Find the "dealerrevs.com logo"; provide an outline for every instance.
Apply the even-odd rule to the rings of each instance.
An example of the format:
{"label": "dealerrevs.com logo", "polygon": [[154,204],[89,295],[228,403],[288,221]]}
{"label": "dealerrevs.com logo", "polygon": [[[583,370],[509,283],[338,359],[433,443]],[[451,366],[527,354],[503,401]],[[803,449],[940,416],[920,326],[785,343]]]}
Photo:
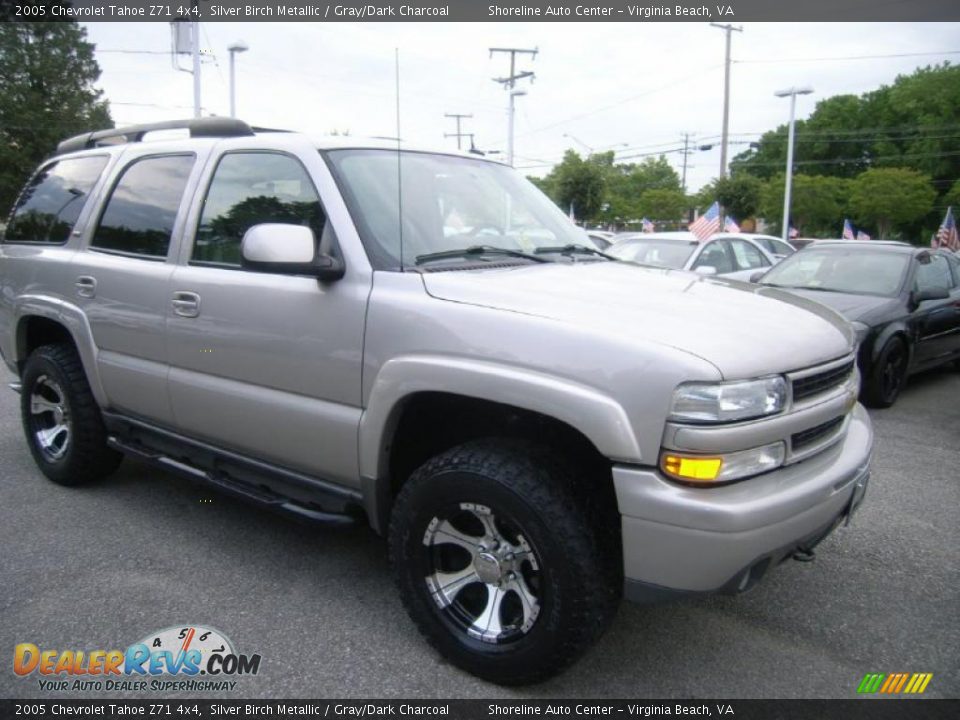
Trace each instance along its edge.
{"label": "dealerrevs.com logo", "polygon": [[217,630],[195,624],[168,628],[151,634],[122,650],[73,650],[43,649],[32,643],[20,643],[14,648],[13,670],[20,677],[36,676],[40,689],[50,691],[160,692],[183,691],[231,691],[236,688],[238,676],[255,675],[259,672],[261,660],[260,654],[247,655],[238,653],[229,639]]}

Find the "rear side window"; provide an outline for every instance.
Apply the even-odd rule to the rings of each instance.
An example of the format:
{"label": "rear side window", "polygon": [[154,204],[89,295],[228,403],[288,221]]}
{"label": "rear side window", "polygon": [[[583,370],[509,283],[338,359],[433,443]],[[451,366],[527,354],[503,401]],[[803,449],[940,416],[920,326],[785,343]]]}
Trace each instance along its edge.
{"label": "rear side window", "polygon": [[86,202],[88,195],[106,165],[108,158],[102,155],[59,160],[44,166],[31,180],[21,194],[13,210],[4,238],[6,242],[28,242],[58,244],[66,242]]}
{"label": "rear side window", "polygon": [[167,255],[174,225],[188,179],[195,159],[193,155],[147,157],[135,161],[124,169],[110,196],[93,239],[92,248],[161,258]]}
{"label": "rear side window", "polygon": [[286,155],[264,152],[228,153],[220,161],[213,176],[203,207],[192,255],[192,261],[237,266],[241,265],[241,241],[249,227],[263,223],[278,223],[304,225],[312,229],[316,238],[323,237],[325,217],[316,189],[300,162]]}

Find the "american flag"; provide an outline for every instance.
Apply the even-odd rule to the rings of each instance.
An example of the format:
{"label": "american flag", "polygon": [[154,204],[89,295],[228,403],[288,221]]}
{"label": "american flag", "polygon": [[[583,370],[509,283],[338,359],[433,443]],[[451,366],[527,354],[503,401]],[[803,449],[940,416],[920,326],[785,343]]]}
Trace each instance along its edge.
{"label": "american flag", "polygon": [[724,226],[724,231],[731,233],[740,233],[740,227],[736,222],[733,217],[728,215],[725,219]]}
{"label": "american flag", "polygon": [[701,241],[705,241],[712,235],[719,231],[719,204],[715,201],[706,212],[690,225],[688,229]]}
{"label": "american flag", "polygon": [[937,247],[944,248],[955,251],[960,250],[960,239],[952,211],[952,207],[948,207],[946,215],[940,227],[933,243],[933,247]]}
{"label": "american flag", "polygon": [[651,233],[655,231],[655,227],[653,223],[644,216],[641,221],[642,232],[647,233]]}
{"label": "american flag", "polygon": [[841,239],[852,240],[855,238],[854,230],[852,225],[848,219],[845,219]]}
{"label": "american flag", "polygon": [[799,237],[799,233],[797,229],[791,226],[790,226],[788,230],[788,236],[791,240],[792,239]]}
{"label": "american flag", "polygon": [[862,231],[858,230],[856,234],[856,240],[861,241],[868,241],[872,239],[870,235]]}

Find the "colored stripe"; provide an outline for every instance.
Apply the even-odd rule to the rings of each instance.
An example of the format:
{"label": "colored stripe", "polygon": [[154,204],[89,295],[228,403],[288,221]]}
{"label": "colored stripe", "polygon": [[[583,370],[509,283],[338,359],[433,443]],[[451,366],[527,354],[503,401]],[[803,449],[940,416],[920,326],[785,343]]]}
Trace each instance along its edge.
{"label": "colored stripe", "polygon": [[876,693],[879,689],[881,684],[886,676],[887,675],[878,673],[874,675],[874,680],[870,687],[867,691],[869,693]]}
{"label": "colored stripe", "polygon": [[914,688],[919,685],[921,674],[914,673],[911,677],[909,682],[903,691],[906,695],[914,692]]}
{"label": "colored stripe", "polygon": [[926,673],[921,685],[914,691],[918,693],[923,693],[926,689],[926,688],[933,676],[933,673]]}
{"label": "colored stripe", "polygon": [[895,673],[888,676],[886,680],[880,689],[879,693],[885,693],[889,692],[889,689],[899,676]]}
{"label": "colored stripe", "polygon": [[857,689],[857,693],[863,693],[868,692],[867,688],[868,688],[874,678],[874,674],[868,672],[863,678],[860,684]]}
{"label": "colored stripe", "polygon": [[896,693],[900,693],[909,676],[907,673],[903,673],[900,678],[895,688],[890,692]]}

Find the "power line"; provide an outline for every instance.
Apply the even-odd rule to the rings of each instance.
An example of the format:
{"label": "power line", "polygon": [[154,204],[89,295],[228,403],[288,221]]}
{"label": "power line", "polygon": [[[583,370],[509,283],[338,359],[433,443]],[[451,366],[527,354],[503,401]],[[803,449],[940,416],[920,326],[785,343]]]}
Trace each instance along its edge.
{"label": "power line", "polygon": [[803,62],[859,60],[928,56],[937,55],[951,55],[960,54],[960,50],[949,50],[945,51],[939,51],[904,53],[851,56],[839,56],[804,58],[788,58],[741,60],[734,60],[734,64],[761,64]]}
{"label": "power line", "polygon": [[473,119],[473,114],[444,113],[445,117],[454,119],[456,126],[456,133],[444,133],[444,138],[452,137],[456,137],[458,150],[462,150],[461,142],[461,138],[466,137],[471,137],[471,145],[472,143],[472,133],[461,133],[461,121],[464,119]]}

